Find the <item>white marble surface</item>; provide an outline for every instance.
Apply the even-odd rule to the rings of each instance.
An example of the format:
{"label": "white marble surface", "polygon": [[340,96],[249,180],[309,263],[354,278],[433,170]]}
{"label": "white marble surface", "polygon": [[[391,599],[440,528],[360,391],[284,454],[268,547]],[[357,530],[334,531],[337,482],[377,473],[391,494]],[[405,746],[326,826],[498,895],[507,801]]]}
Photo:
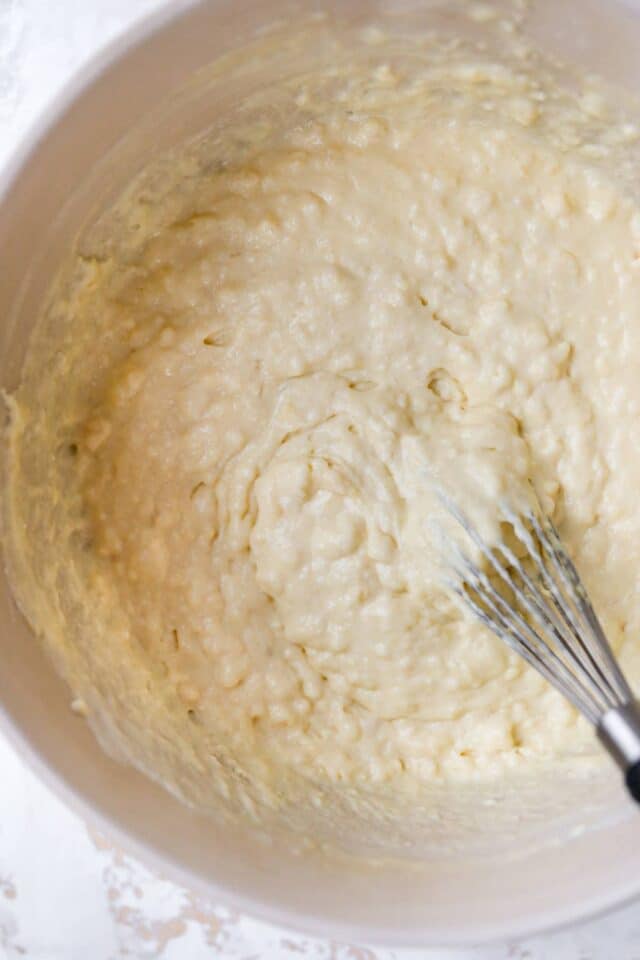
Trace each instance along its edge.
{"label": "white marble surface", "polygon": [[[155,875],[94,832],[37,781],[8,744],[0,736],[0,960],[120,960],[124,958],[162,958],[166,960],[379,960],[608,960],[640,960],[640,903],[577,928],[524,942],[462,951],[390,951],[304,938],[233,913],[220,904],[204,903],[193,894]],[[157,6],[160,0],[0,0],[0,166],[5,162],[35,118],[84,59],[119,32]]]}

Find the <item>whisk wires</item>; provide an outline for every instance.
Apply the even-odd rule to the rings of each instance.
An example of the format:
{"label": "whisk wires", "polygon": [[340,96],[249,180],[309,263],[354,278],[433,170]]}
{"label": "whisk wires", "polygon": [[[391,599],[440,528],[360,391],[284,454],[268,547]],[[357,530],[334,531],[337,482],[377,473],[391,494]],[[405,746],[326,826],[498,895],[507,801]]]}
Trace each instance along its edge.
{"label": "whisk wires", "polygon": [[551,519],[544,514],[534,494],[531,507],[520,514],[504,506],[500,515],[512,532],[519,547],[517,552],[502,539],[489,547],[472,523],[450,499],[442,495],[443,504],[478,551],[481,563],[475,563],[457,540],[452,545],[452,579],[448,585],[476,617],[502,639],[573,703],[580,712],[595,725],[607,710],[627,704],[633,699],[631,690],[618,665],[576,569],[565,549]]}

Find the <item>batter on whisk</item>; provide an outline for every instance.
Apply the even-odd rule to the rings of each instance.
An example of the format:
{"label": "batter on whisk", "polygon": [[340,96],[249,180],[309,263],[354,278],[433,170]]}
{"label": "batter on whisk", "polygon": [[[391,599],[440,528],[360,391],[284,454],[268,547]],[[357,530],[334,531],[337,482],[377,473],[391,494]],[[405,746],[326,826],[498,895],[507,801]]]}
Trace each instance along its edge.
{"label": "batter on whisk", "polygon": [[502,36],[499,55],[468,40],[455,46],[433,36],[405,40],[406,57],[379,31],[368,30],[353,51],[335,67],[290,83],[291,109],[233,141],[214,134],[163,159],[162,175],[142,175],[119,202],[112,229],[79,248],[33,339],[20,388],[11,398],[6,546],[17,597],[108,746],[198,805],[222,794],[249,810],[332,794],[365,814],[370,798],[383,796],[388,806],[432,783],[492,782],[538,765],[599,763],[591,733],[571,708],[483,627],[461,613],[442,586],[427,523],[432,506],[424,476],[431,471],[488,525],[501,492],[531,477],[567,543],[628,675],[640,681],[640,606],[638,602],[640,458],[634,438],[640,410],[640,202],[626,171],[638,132],[591,84],[569,91],[536,55]]}

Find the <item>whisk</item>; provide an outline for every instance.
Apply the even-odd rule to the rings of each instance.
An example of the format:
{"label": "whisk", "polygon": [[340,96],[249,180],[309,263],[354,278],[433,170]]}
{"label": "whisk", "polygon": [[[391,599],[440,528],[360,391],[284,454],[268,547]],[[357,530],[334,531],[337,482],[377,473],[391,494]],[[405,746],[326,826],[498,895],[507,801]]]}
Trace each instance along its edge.
{"label": "whisk", "polygon": [[501,508],[501,517],[515,536],[512,546],[503,541],[489,547],[469,518],[447,497],[440,495],[445,507],[477,550],[482,567],[473,561],[458,541],[451,545],[449,586],[476,617],[520,655],[576,707],[594,727],[601,742],[624,773],[626,785],[633,798],[640,803],[640,709],[615,657],[576,569],[567,552],[552,521],[544,512],[533,490],[529,506],[517,512],[506,505]]}

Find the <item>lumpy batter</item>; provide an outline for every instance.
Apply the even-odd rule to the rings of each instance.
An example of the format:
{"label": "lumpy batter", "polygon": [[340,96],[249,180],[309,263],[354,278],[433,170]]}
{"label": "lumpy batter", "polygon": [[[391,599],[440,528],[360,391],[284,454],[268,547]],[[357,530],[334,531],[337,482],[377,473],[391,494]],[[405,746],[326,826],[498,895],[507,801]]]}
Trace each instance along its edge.
{"label": "lumpy batter", "polygon": [[321,99],[326,78],[309,76],[291,87],[300,116],[216,164],[206,142],[171,159],[161,191],[134,183],[101,255],[79,251],[73,281],[54,301],[30,351],[21,388],[12,399],[9,549],[17,595],[88,713],[125,755],[195,802],[243,783],[242,794],[282,804],[318,789],[358,797],[415,795],[432,783],[495,782],[535,764],[576,766],[598,752],[591,733],[571,708],[502,644],[458,609],[443,586],[430,531],[433,477],[489,520],[497,498],[532,477],[558,524],[627,670],[639,679],[640,608],[636,586],[640,541],[638,428],[640,413],[640,208],[623,174],[625,151],[639,136],[635,126],[615,116],[595,90],[563,91],[529,50],[495,56],[474,44],[426,40],[422,57],[385,57],[385,36],[369,30],[361,43],[376,55],[334,77],[332,98]]}

